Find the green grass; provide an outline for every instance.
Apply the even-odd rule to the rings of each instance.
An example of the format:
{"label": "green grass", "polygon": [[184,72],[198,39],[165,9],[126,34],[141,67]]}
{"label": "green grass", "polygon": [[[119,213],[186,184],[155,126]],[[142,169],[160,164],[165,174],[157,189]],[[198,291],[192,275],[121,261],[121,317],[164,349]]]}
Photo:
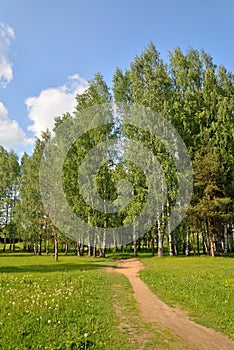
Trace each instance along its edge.
{"label": "green grass", "polygon": [[[120,336],[116,330],[116,319],[112,304],[110,284],[111,276],[102,270],[106,265],[103,261],[93,262],[86,259],[80,259],[78,264],[73,257],[61,258],[61,261],[55,264],[52,257],[16,256],[0,256],[1,261],[0,304],[1,315],[0,332],[1,337],[0,348],[5,349],[111,349],[111,343]],[[125,338],[124,343],[128,341]]]}
{"label": "green grass", "polygon": [[181,338],[164,329],[141,318],[137,304],[133,296],[133,290],[128,280],[121,274],[107,272],[106,269],[115,266],[115,259],[106,259],[71,256],[60,256],[58,262],[54,262],[53,256],[37,256],[26,254],[0,253],[0,349],[7,350],[22,350],[37,349],[62,350],[75,349],[116,350],[155,349],[161,350],[172,349],[188,349]]}
{"label": "green grass", "polygon": [[234,339],[234,326],[233,322],[234,308],[234,259],[221,257],[217,258],[205,257],[165,257],[160,259],[156,258],[142,258],[142,261],[147,268],[140,273],[141,278],[160,299],[172,306],[178,306],[189,312],[189,316],[197,322],[201,324],[226,334],[232,339]]}
{"label": "green grass", "polygon": [[[111,253],[107,259],[70,256],[60,256],[58,262],[54,262],[53,256],[36,256],[25,253],[0,253],[0,349],[9,350],[47,349],[51,350],[90,349],[100,350],[171,349],[188,349],[182,339],[166,329],[142,319],[129,282],[125,276],[110,271],[116,264],[115,259],[122,257]],[[234,311],[234,258],[210,258],[206,257],[176,258],[149,258],[143,255],[141,259],[147,268],[141,274],[142,278],[159,297],[171,305],[179,305],[191,315],[198,322],[227,334],[230,338],[234,338],[233,326],[232,322]]]}

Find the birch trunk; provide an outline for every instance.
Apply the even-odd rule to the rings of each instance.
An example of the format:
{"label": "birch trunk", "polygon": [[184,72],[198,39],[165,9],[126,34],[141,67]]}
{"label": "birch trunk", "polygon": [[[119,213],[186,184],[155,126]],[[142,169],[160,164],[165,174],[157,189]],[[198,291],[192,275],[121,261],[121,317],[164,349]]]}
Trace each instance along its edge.
{"label": "birch trunk", "polygon": [[231,252],[234,252],[234,226],[232,222],[230,225],[230,248]]}
{"label": "birch trunk", "polygon": [[55,261],[58,261],[58,245],[57,234],[55,230],[54,233],[54,255]]}
{"label": "birch trunk", "polygon": [[224,226],[224,255],[227,255],[228,253],[228,227],[226,223]]}
{"label": "birch trunk", "polygon": [[187,228],[186,237],[186,247],[185,252],[186,256],[189,256],[190,254],[190,235],[189,228]]}
{"label": "birch trunk", "polygon": [[163,257],[163,233],[162,231],[160,217],[158,220],[158,257]]}
{"label": "birch trunk", "polygon": [[168,237],[169,251],[169,255],[172,256],[174,255],[173,241],[172,234],[170,230],[170,226],[169,222],[170,218],[170,207],[169,200],[167,200],[167,216],[168,222],[167,220],[168,228]]}
{"label": "birch trunk", "polygon": [[215,255],[215,250],[214,241],[214,237],[213,233],[211,229],[211,223],[209,218],[207,221],[208,239],[209,237],[209,239],[210,254],[213,258]]}
{"label": "birch trunk", "polygon": [[137,257],[137,243],[136,234],[135,225],[133,222],[133,241],[134,253],[134,257]]}

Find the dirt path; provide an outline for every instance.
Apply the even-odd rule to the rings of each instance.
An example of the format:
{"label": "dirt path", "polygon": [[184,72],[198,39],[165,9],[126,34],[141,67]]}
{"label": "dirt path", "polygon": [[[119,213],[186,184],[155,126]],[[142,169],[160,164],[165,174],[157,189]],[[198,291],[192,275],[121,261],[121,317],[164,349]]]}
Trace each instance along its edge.
{"label": "dirt path", "polygon": [[210,329],[201,326],[191,321],[182,311],[172,308],[171,308],[158,299],[149,289],[146,285],[138,276],[139,271],[144,268],[143,264],[137,259],[130,259],[128,260],[119,261],[116,271],[125,275],[129,280],[133,288],[135,297],[139,305],[143,317],[148,321],[155,322],[171,330],[181,337],[195,350],[234,350],[234,343],[225,336]]}

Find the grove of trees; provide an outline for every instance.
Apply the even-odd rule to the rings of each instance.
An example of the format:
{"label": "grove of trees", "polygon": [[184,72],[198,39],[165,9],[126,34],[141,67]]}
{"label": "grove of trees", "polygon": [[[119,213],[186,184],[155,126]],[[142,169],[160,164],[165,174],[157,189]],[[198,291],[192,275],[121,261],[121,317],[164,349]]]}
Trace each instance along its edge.
{"label": "grove of trees", "polygon": [[[73,115],[66,114],[55,119],[54,135],[64,120],[79,118],[81,111],[91,107],[112,103],[138,104],[156,112],[171,123],[183,139],[192,161],[194,182],[192,199],[186,215],[178,227],[172,233],[166,230],[170,214],[173,209],[178,188],[176,170],[172,159],[163,145],[146,130],[126,124],[121,127],[112,117],[109,124],[90,130],[77,139],[68,152],[63,167],[63,185],[67,200],[74,213],[91,225],[97,225],[105,228],[125,225],[132,221],[141,211],[147,196],[147,183],[143,172],[132,162],[119,159],[114,148],[107,150],[113,154],[113,159],[107,162],[101,167],[96,180],[97,188],[104,201],[122,200],[115,183],[121,180],[126,180],[132,183],[132,199],[129,204],[114,215],[105,211],[101,212],[85,202],[77,185],[77,173],[84,157],[94,146],[108,138],[113,140],[119,136],[139,142],[150,150],[154,157],[160,162],[165,174],[167,193],[166,199],[162,204],[162,211],[149,231],[141,236],[132,234],[132,244],[135,255],[140,247],[150,247],[160,258],[167,249],[170,255],[187,254],[207,254],[212,256],[234,252],[234,74],[222,66],[217,67],[210,56],[203,50],[188,49],[185,53],[179,48],[170,53],[166,63],[161,57],[154,44],[150,43],[140,56],[136,56],[126,71],[117,68],[113,76],[113,87],[109,88],[101,74],[97,73],[84,93],[76,96],[76,108]],[[81,256],[86,246],[89,255],[104,255],[109,243],[100,242],[96,236],[89,240],[81,238],[89,236],[87,232],[84,237],[80,231],[68,237],[58,230],[51,220],[41,198],[39,182],[39,168],[43,152],[51,133],[47,131],[36,141],[32,155],[24,154],[20,161],[15,153],[0,147],[0,234],[4,252],[8,242],[12,251],[18,239],[22,242],[25,250],[33,251],[37,254],[47,253],[52,245],[57,259],[59,244],[66,252],[69,245],[74,247]],[[124,249],[116,242],[116,249]],[[122,191],[128,192],[128,188],[123,186]]]}

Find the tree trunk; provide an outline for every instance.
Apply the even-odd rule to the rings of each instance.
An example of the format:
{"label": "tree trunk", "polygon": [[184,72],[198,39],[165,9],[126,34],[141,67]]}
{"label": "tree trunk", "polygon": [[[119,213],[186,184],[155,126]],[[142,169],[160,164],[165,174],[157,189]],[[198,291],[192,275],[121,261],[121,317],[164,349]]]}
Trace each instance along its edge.
{"label": "tree trunk", "polygon": [[138,245],[138,251],[142,250],[141,249],[141,239],[139,237],[137,241]]}
{"label": "tree trunk", "polygon": [[199,238],[199,234],[198,231],[196,236],[197,240],[197,248],[198,256],[200,256],[200,243]]}
{"label": "tree trunk", "polygon": [[169,255],[172,256],[174,255],[173,244],[171,231],[170,233],[169,231],[168,236],[168,241],[169,251]]}
{"label": "tree trunk", "polygon": [[105,258],[106,254],[106,248],[104,244],[103,245],[102,247],[99,247],[99,257],[101,257]]}
{"label": "tree trunk", "polygon": [[105,258],[106,250],[107,249],[103,247],[99,247],[99,257]]}
{"label": "tree trunk", "polygon": [[207,221],[207,225],[208,235],[209,241],[210,253],[213,258],[215,255],[214,237],[214,235],[211,229],[211,223],[209,218]]}
{"label": "tree trunk", "polygon": [[185,232],[185,228],[183,225],[182,230],[182,254],[185,255],[186,255],[186,237]]}
{"label": "tree trunk", "polygon": [[15,235],[13,235],[12,243],[13,247],[13,251],[15,251]]}
{"label": "tree trunk", "polygon": [[202,232],[201,230],[202,238],[202,246],[204,256],[206,254],[208,254],[207,239],[206,240],[207,234],[207,226],[204,222],[202,225]]}
{"label": "tree trunk", "polygon": [[48,256],[49,252],[49,241],[50,240],[46,239],[45,244],[45,252]]}
{"label": "tree trunk", "polygon": [[96,257],[97,252],[96,251],[96,244],[94,244],[92,253],[93,257]]}
{"label": "tree trunk", "polygon": [[178,254],[178,246],[177,235],[177,231],[175,230],[173,234],[173,243],[174,255],[177,256]]}
{"label": "tree trunk", "polygon": [[133,243],[134,253],[134,257],[137,257],[137,242],[136,235],[135,224],[133,224],[133,234],[132,232],[133,236]]}
{"label": "tree trunk", "polygon": [[195,257],[196,255],[196,247],[195,238],[195,234],[193,231],[192,235],[193,239],[193,251]]}
{"label": "tree trunk", "polygon": [[[87,253],[89,257],[92,256],[92,250],[90,238],[90,235],[89,230],[87,234],[88,240],[88,252]],[[90,222],[88,221],[89,226],[90,224]],[[88,219],[89,221],[89,217],[88,215]]]}
{"label": "tree trunk", "polygon": [[214,243],[213,236],[211,233],[210,240],[210,252],[212,257],[216,256],[215,255],[215,248]]}
{"label": "tree trunk", "polygon": [[4,243],[3,248],[3,252],[6,252],[6,243],[7,245],[6,240],[6,233],[4,233],[4,241],[3,245]]}
{"label": "tree trunk", "polygon": [[233,223],[230,223],[229,227],[230,241],[230,252],[233,253],[234,251],[234,227]]}
{"label": "tree trunk", "polygon": [[185,252],[186,256],[190,256],[190,235],[189,228],[187,228],[186,237],[186,250]]}
{"label": "tree trunk", "polygon": [[54,234],[54,257],[55,261],[58,261],[58,244],[57,235],[55,231]]}
{"label": "tree trunk", "polygon": [[38,255],[41,255],[42,253],[42,238],[40,234],[39,240],[38,253]]}
{"label": "tree trunk", "polygon": [[156,255],[155,254],[155,244],[154,239],[152,236],[151,243],[151,248],[152,256]]}
{"label": "tree trunk", "polygon": [[94,237],[93,248],[93,257],[96,257],[97,253],[97,235],[96,233]]}
{"label": "tree trunk", "polygon": [[224,226],[224,255],[227,255],[228,253],[228,228],[226,223]]}
{"label": "tree trunk", "polygon": [[64,248],[64,252],[66,256],[68,252],[68,244],[66,243]]}
{"label": "tree trunk", "polygon": [[34,251],[34,255],[37,255],[38,251],[38,244],[36,243],[34,243],[33,248]]}
{"label": "tree trunk", "polygon": [[158,222],[158,254],[157,252],[158,257],[163,257],[163,235],[161,227],[161,222],[159,217]]}
{"label": "tree trunk", "polygon": [[77,256],[81,256],[81,244],[79,240],[77,243]]}
{"label": "tree trunk", "polygon": [[134,253],[134,257],[137,257],[138,253],[137,255],[137,242],[135,239],[133,243]]}
{"label": "tree trunk", "polygon": [[88,244],[88,256],[91,257],[92,255],[92,248],[90,242]]}
{"label": "tree trunk", "polygon": [[167,220],[168,226],[168,237],[169,251],[169,255],[172,256],[174,255],[173,241],[172,234],[170,230],[169,221],[170,223],[170,207],[169,200],[167,200],[167,216],[168,222]]}
{"label": "tree trunk", "polygon": [[80,251],[82,257],[84,254],[84,240],[82,237],[81,242],[81,250]]}

